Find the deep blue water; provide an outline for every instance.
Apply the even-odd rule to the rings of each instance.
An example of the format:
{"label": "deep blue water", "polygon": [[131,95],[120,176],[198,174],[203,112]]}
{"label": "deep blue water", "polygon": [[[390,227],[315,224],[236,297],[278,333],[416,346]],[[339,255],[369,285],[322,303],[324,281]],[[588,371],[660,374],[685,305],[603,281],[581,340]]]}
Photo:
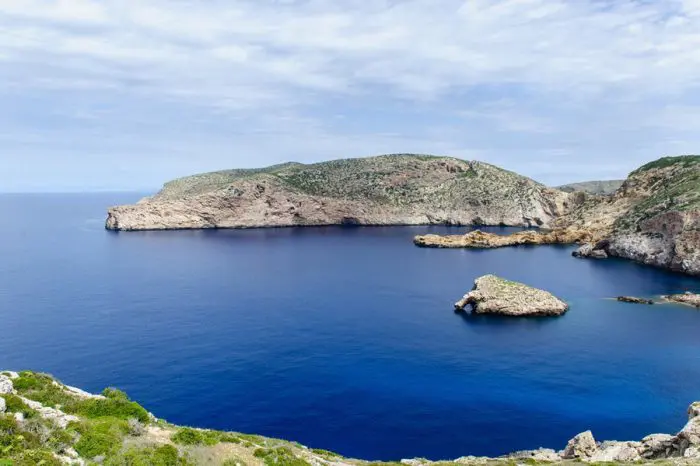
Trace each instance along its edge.
{"label": "deep blue water", "polygon": [[[541,446],[561,448],[572,435],[589,428],[601,439],[636,439],[651,432],[674,432],[683,425],[687,404],[700,398],[700,311],[676,305],[639,306],[604,299],[621,294],[647,296],[700,288],[698,280],[618,260],[598,262],[572,259],[569,247],[529,247],[482,251],[418,249],[410,242],[415,233],[458,233],[465,229],[442,227],[344,228],[114,233],[102,230],[107,205],[136,201],[138,194],[87,194],[79,195],[0,195],[0,368],[48,371],[70,384],[94,391],[116,384],[157,415],[176,423],[264,434],[367,459],[396,459],[404,457],[453,458],[468,454],[496,454]],[[471,288],[474,277],[494,273],[552,291],[572,304],[570,312],[561,318],[511,320],[502,318],[461,316],[452,313],[452,303]]]}

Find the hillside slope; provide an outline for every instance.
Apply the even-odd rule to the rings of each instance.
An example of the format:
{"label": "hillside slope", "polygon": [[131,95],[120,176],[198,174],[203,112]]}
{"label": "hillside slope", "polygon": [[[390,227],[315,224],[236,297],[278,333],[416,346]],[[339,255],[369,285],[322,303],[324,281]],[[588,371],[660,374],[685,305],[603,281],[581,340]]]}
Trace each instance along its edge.
{"label": "hillside slope", "polygon": [[557,222],[560,226],[593,229],[604,239],[588,250],[603,251],[608,255],[630,259],[643,263],[693,275],[700,275],[700,156],[681,156],[663,158],[645,165],[634,171],[611,198],[590,198],[577,209]]}
{"label": "hillside slope", "polygon": [[591,181],[572,183],[555,187],[558,189],[567,192],[582,191],[590,194],[603,195],[608,195],[612,194],[621,187],[625,180],[604,180],[602,181]]}
{"label": "hillside slope", "polygon": [[568,209],[568,194],[544,186],[530,179],[485,163],[464,161],[455,158],[404,154],[366,158],[338,160],[309,165],[290,163],[255,170],[232,170],[192,176],[167,183],[161,192],[134,205],[115,207],[109,210],[106,227],[115,230],[137,230],[264,227],[349,224],[374,225],[409,225],[424,224],[546,226]]}
{"label": "hillside slope", "polygon": [[700,403],[693,403],[688,410],[689,420],[683,429],[675,435],[660,434],[650,435],[637,442],[610,442],[596,443],[590,431],[578,435],[561,451],[546,449],[520,452],[498,458],[465,457],[452,461],[433,462],[425,459],[404,460],[400,463],[386,463],[349,459],[325,450],[307,448],[297,443],[254,435],[177,426],[156,418],[124,393],[114,388],[105,389],[101,395],[94,395],[63,384],[48,375],[26,371],[19,373],[5,371],[0,374],[0,465],[19,466],[103,465],[108,466],[401,466],[464,466],[477,465],[508,466],[524,464],[632,464],[685,465],[696,464],[700,457]]}

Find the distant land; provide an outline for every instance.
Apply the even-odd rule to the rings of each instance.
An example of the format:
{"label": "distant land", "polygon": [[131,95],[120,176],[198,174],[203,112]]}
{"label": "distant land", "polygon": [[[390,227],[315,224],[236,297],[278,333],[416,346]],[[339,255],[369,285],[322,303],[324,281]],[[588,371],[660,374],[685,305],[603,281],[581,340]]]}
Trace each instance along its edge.
{"label": "distant land", "polygon": [[290,163],[252,170],[232,170],[196,175],[168,182],[158,194],[135,205],[109,209],[106,227],[113,230],[143,230],[268,227],[351,224],[356,225],[474,225],[547,226],[569,209],[567,193],[547,187],[528,178],[486,163],[453,158],[411,154],[396,154],[373,157],[337,160],[307,165]]}
{"label": "distant land", "polygon": [[[603,196],[586,192],[593,190],[611,190],[613,181],[582,183],[572,192],[547,187],[531,179],[486,163],[439,156],[408,154],[394,154],[375,157],[337,160],[313,164],[288,163],[260,169],[232,170],[196,175],[168,182],[159,193],[136,204],[109,208],[106,226],[110,231],[346,225],[457,225],[518,226],[565,230],[576,234],[557,234],[555,242],[586,241],[590,243],[577,255],[597,258],[616,256],[692,275],[700,275],[700,177],[700,156],[665,157],[647,164],[634,171],[612,194]],[[459,240],[450,242],[459,247]],[[433,245],[441,240],[432,238]]]}
{"label": "distant land", "polygon": [[599,181],[589,181],[566,184],[555,188],[570,193],[576,191],[580,191],[592,194],[601,195],[611,195],[621,187],[625,180],[603,180]]}

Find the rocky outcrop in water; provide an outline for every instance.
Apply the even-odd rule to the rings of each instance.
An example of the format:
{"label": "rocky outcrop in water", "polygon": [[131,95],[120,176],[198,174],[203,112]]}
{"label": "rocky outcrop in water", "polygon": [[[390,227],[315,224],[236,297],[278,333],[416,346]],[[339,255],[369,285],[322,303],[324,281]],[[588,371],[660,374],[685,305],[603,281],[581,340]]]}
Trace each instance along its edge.
{"label": "rocky outcrop in water", "polygon": [[266,227],[321,225],[407,225],[432,224],[473,225],[547,226],[571,207],[569,194],[546,187],[527,178],[485,163],[464,161],[455,158],[412,155],[392,155],[369,158],[340,160],[308,165],[292,163],[254,170],[231,170],[183,178],[166,184],[161,192],[134,205],[110,208],[105,228],[113,230],[143,230]]}
{"label": "rocky outcrop in water", "polygon": [[618,302],[623,302],[627,303],[638,304],[653,305],[654,301],[653,300],[635,297],[627,296],[620,296],[616,298]]}
{"label": "rocky outcrop in water", "polygon": [[486,275],[476,279],[473,290],[455,304],[455,310],[461,311],[468,305],[472,306],[473,314],[491,314],[509,316],[558,316],[564,314],[569,308],[568,304],[557,298],[548,292],[527,286],[521,283],[511,281],[492,275]]}
{"label": "rocky outcrop in water", "polygon": [[589,232],[584,230],[564,229],[549,231],[524,231],[506,235],[501,235],[474,230],[463,235],[419,235],[414,238],[414,244],[420,247],[445,248],[481,248],[485,249],[524,245],[567,244],[590,241],[595,237]]}

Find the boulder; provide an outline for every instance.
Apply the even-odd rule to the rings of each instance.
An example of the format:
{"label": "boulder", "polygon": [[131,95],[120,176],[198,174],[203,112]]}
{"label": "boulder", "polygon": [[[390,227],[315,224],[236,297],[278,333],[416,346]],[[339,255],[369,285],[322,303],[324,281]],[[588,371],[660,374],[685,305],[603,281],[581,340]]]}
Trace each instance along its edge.
{"label": "boulder", "polygon": [[569,441],[562,454],[562,458],[567,459],[588,459],[597,453],[598,449],[597,445],[591,431],[589,430],[577,435]]}
{"label": "boulder", "polygon": [[516,460],[525,460],[530,463],[535,462],[557,462],[561,460],[561,457],[558,453],[551,449],[539,448],[541,449],[517,452],[507,456],[506,458]]}
{"label": "boulder", "polygon": [[10,378],[4,375],[0,375],[0,394],[7,394],[12,393],[13,389],[13,384]]}
{"label": "boulder", "polygon": [[673,456],[673,452],[677,450],[674,444],[676,437],[668,434],[652,434],[642,439],[642,445],[640,449],[640,455],[646,459],[652,459],[667,458]]}
{"label": "boulder", "polygon": [[591,462],[633,462],[641,460],[640,450],[642,449],[642,442],[625,442],[610,441],[602,443],[597,451],[587,459]]}
{"label": "boulder", "polygon": [[476,279],[473,290],[455,304],[455,309],[460,312],[468,305],[472,306],[473,314],[494,314],[508,316],[558,316],[564,314],[568,309],[569,305],[548,292],[519,283],[503,279],[494,275],[486,275]]}
{"label": "boulder", "polygon": [[654,304],[653,300],[647,299],[628,296],[620,296],[616,298],[616,300],[621,302],[639,304],[653,305]]}
{"label": "boulder", "polygon": [[4,398],[0,397],[0,413],[4,413],[6,410],[6,402]]}
{"label": "boulder", "polygon": [[689,421],[690,420],[691,420],[699,416],[700,416],[700,402],[696,402],[692,404],[691,404],[688,410]]}
{"label": "boulder", "polygon": [[572,256],[580,258],[606,259],[609,257],[608,254],[604,248],[597,248],[598,244],[594,245],[589,243],[583,245],[573,252],[572,251]]}

